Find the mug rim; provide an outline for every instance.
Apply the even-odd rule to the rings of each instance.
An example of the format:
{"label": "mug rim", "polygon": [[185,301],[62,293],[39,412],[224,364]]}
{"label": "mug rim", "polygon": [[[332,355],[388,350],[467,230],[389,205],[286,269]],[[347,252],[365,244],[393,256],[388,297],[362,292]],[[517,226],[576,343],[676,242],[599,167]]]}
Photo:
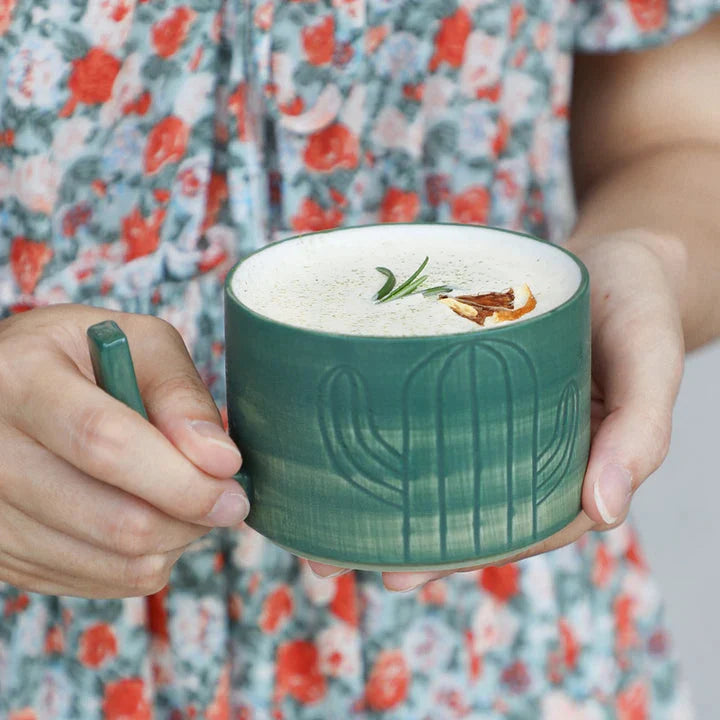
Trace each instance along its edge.
{"label": "mug rim", "polygon": [[406,223],[372,223],[332,228],[324,230],[300,233],[266,244],[254,250],[235,263],[227,272],[224,283],[225,298],[259,322],[296,332],[309,337],[367,342],[389,341],[400,342],[436,341],[450,338],[461,339],[467,336],[476,338],[477,332],[463,331],[459,332],[412,335],[363,335],[322,330],[295,325],[272,318],[251,308],[232,292],[232,278],[242,264],[257,254],[277,245],[312,235],[321,235],[350,230],[360,230],[381,227],[459,227],[494,231],[526,238],[552,247],[569,257],[579,269],[581,276],[579,285],[570,297],[558,305],[543,313],[518,323],[507,323],[483,329],[483,335],[490,333],[494,336],[512,331],[518,327],[528,327],[564,310],[571,306],[587,293],[589,285],[589,273],[583,262],[573,253],[562,246],[528,233],[490,225],[485,225],[449,222],[430,223],[426,222]]}

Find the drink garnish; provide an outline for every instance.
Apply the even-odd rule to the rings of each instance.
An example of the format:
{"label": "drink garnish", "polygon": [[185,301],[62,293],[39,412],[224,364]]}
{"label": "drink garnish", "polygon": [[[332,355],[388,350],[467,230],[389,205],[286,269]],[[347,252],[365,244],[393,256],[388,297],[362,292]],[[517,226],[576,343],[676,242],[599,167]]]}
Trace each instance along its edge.
{"label": "drink garnish", "polygon": [[527,283],[498,292],[489,292],[470,295],[451,296],[444,294],[440,295],[439,301],[451,308],[455,313],[472,321],[484,327],[489,327],[505,321],[515,320],[528,313],[536,307],[537,302]]}
{"label": "drink garnish", "polygon": [[376,270],[386,276],[387,280],[383,286],[378,292],[373,299],[377,302],[386,302],[410,295],[416,292],[427,279],[427,275],[421,275],[430,258],[426,256],[424,260],[411,276],[395,288],[395,276],[388,268],[382,267],[377,267]]}

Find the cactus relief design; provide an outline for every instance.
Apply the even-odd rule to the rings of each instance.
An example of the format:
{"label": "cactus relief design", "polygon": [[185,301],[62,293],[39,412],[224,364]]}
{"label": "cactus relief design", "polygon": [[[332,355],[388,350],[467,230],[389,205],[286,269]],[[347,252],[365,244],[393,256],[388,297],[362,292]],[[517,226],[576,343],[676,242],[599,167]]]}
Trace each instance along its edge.
{"label": "cactus relief design", "polygon": [[[529,354],[510,340],[482,340],[442,349],[427,356],[411,369],[403,386],[401,408],[382,415],[384,424],[394,421],[399,426],[379,429],[366,382],[358,371],[348,365],[334,368],[323,377],[318,398],[318,412],[324,445],[335,471],[343,480],[401,517],[404,561],[413,562],[426,552],[429,528],[436,537],[441,560],[464,552],[493,553],[518,544],[531,543],[550,527],[538,527],[538,510],[561,486],[571,464],[578,432],[579,394],[575,381],[568,382],[557,401],[552,434],[544,447],[540,448],[540,417],[538,376]],[[412,539],[422,537],[423,546],[417,552]],[[552,418],[553,408],[544,409]]]}

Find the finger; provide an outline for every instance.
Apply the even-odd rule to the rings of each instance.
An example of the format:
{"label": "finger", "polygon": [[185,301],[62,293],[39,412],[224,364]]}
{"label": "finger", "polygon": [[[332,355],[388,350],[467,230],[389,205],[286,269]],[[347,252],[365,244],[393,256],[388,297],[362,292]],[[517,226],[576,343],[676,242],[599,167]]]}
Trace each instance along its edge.
{"label": "finger", "polygon": [[180,334],[169,324],[152,318],[149,323],[144,318],[141,322],[152,327],[152,332],[132,332],[135,324],[129,324],[128,331],[139,387],[150,421],[193,463],[208,474],[221,478],[230,477],[240,469],[241,457],[239,450],[224,430],[219,412],[210,394],[199,376]]}
{"label": "finger", "polygon": [[32,439],[8,428],[3,434],[0,455],[3,459],[3,468],[0,478],[0,498],[40,523],[99,548],[130,556],[160,553],[183,547],[208,532],[208,527],[182,522],[167,515],[143,500],[82,473]]}
{"label": "finger", "polygon": [[313,561],[307,561],[310,568],[315,575],[321,578],[333,578],[350,572],[350,569]]}
{"label": "finger", "polygon": [[619,522],[626,514],[632,492],[662,463],[669,447],[673,408],[682,375],[683,359],[682,341],[677,327],[666,321],[667,316],[640,315],[631,321],[608,321],[594,343],[595,369],[604,391],[606,415],[594,434],[583,490],[583,509],[596,522],[610,526]]}
{"label": "finger", "polygon": [[435,572],[391,572],[383,573],[383,583],[386,589],[395,592],[408,592],[417,588],[433,580],[439,579],[453,573],[455,571],[439,571]]}
{"label": "finger", "polygon": [[231,479],[221,480],[204,473],[174,447],[162,433],[137,413],[110,396],[81,374],[67,356],[58,353],[49,372],[47,358],[23,357],[22,366],[15,369],[17,381],[3,391],[8,400],[6,411],[14,426],[84,473],[140,498],[167,514],[181,520],[209,526],[232,526],[242,521],[248,512],[248,502],[239,484]]}
{"label": "finger", "polygon": [[171,568],[185,549],[181,548],[165,553],[134,557],[128,557],[101,550],[43,525],[11,506],[5,505],[2,509],[3,524],[2,539],[2,550],[6,565],[17,572],[27,569],[42,577],[51,578],[81,594],[104,592],[108,596],[138,596],[150,594],[162,588],[167,582]]}
{"label": "finger", "polygon": [[568,545],[576,541],[584,534],[595,527],[595,523],[582,511],[572,522],[552,535],[522,550],[512,554],[500,560],[492,560],[465,568],[432,572],[391,572],[383,573],[383,580],[385,587],[389,590],[397,592],[406,592],[417,588],[433,580],[439,579],[458,572],[471,572],[480,570],[486,567],[503,565],[515,562]]}

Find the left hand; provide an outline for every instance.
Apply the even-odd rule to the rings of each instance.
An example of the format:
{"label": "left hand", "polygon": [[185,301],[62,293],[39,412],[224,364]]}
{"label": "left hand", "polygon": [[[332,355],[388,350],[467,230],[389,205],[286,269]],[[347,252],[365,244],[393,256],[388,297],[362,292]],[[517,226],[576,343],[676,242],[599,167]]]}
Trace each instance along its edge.
{"label": "left hand", "polygon": [[[591,278],[592,357],[591,449],[582,492],[582,510],[576,519],[560,531],[507,559],[507,563],[559,548],[575,541],[589,530],[604,531],[619,525],[626,517],[632,495],[647,477],[659,467],[666,455],[669,445],[673,407],[683,372],[684,342],[680,311],[666,268],[682,269],[684,261],[679,244],[641,231],[625,231],[591,242],[569,242],[568,247],[587,265]],[[405,591],[452,573],[446,572],[387,572],[383,574],[384,585],[390,590]],[[325,577],[343,572],[339,567],[310,562],[313,572]],[[466,572],[484,567],[478,566],[460,571]]]}

